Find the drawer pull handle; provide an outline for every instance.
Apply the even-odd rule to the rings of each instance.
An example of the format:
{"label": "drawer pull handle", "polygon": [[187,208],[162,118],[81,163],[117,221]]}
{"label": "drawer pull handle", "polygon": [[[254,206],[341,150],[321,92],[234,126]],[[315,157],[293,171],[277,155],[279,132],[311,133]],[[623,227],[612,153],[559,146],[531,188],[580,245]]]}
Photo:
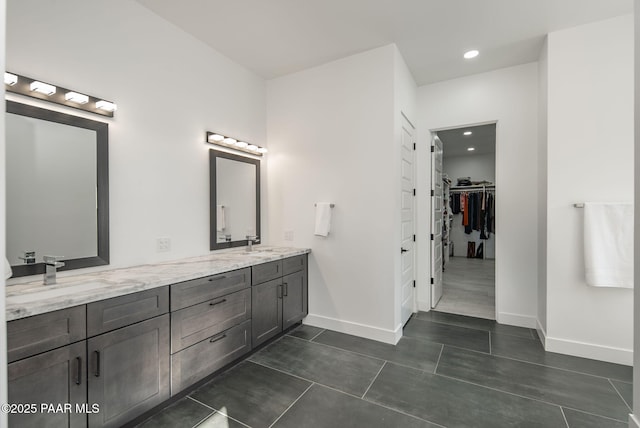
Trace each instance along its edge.
{"label": "drawer pull handle", "polygon": [[96,364],[94,373],[95,377],[100,377],[100,352],[98,351],[94,351],[94,353],[96,357]]}
{"label": "drawer pull handle", "polygon": [[226,276],[216,276],[218,277],[213,277],[208,279],[209,283],[210,282],[221,280],[226,278]]}
{"label": "drawer pull handle", "polygon": [[283,285],[284,289],[283,294],[285,297],[288,296],[288,283],[284,282],[286,283],[283,283]]}
{"label": "drawer pull handle", "polygon": [[225,298],[223,298],[223,299],[216,302],[211,302],[210,301],[209,306],[213,306],[212,307],[225,302],[228,300]]}
{"label": "drawer pull handle", "polygon": [[226,338],[226,333],[222,335],[217,337],[214,337],[210,339],[210,343],[214,343],[223,339]]}
{"label": "drawer pull handle", "polygon": [[76,357],[77,368],[76,375],[75,383],[76,385],[80,385],[81,384],[82,366],[82,361],[81,357]]}
{"label": "drawer pull handle", "polygon": [[278,285],[277,292],[277,298],[282,299],[283,297],[283,285]]}

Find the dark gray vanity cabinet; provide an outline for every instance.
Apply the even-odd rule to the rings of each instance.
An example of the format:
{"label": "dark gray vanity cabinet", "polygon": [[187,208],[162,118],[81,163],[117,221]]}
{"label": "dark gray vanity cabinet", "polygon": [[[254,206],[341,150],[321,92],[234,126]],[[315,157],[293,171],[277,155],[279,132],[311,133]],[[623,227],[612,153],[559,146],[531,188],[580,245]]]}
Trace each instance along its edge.
{"label": "dark gray vanity cabinet", "polygon": [[117,427],[161,403],[170,397],[170,335],[168,286],[92,303],[87,305],[88,336],[96,335],[87,339],[88,374],[88,402],[98,404],[100,412],[88,414],[89,427]]}
{"label": "dark gray vanity cabinet", "polygon": [[251,282],[251,268],[237,270],[171,285],[171,391],[173,395],[235,360],[251,350],[251,325],[252,303],[250,286]]}
{"label": "dark gray vanity cabinet", "polygon": [[[21,410],[17,408],[8,415],[9,426],[22,428],[65,427],[74,428],[87,426],[87,417],[85,413],[78,412],[76,406],[82,406],[87,402],[86,359],[85,340],[8,364],[8,386],[9,402],[13,405],[22,405],[37,406],[26,408]],[[67,404],[71,406],[71,411],[58,411],[48,408],[43,411],[42,404]]]}
{"label": "dark gray vanity cabinet", "polygon": [[[86,414],[75,412],[75,405],[81,406],[87,402],[85,305],[11,321],[7,325],[8,359],[8,395],[10,404],[19,405],[31,405],[29,409],[14,409],[8,413],[9,427],[87,427]],[[42,412],[41,404],[67,404],[73,406],[73,412]]]}
{"label": "dark gray vanity cabinet", "polygon": [[253,267],[252,282],[252,342],[255,347],[279,334],[285,329],[302,320],[308,314],[308,280],[307,255],[305,254],[259,265]]}

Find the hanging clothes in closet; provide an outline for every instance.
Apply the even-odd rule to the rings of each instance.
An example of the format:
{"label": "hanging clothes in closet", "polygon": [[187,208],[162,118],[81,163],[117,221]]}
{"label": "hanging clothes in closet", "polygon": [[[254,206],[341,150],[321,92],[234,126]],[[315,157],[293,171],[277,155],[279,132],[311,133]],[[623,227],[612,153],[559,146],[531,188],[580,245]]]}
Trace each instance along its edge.
{"label": "hanging clothes in closet", "polygon": [[480,232],[480,239],[484,240],[489,239],[491,233],[494,233],[495,210],[495,198],[492,190],[488,191],[452,191],[450,198],[450,202],[453,213],[462,212],[462,226],[464,226],[466,234],[470,234],[474,230]]}

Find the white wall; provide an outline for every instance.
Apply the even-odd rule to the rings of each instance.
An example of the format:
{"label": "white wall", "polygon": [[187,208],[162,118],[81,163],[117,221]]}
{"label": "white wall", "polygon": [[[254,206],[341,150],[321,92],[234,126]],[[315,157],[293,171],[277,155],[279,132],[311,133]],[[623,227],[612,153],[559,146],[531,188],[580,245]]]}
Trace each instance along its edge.
{"label": "white wall", "polygon": [[[395,312],[394,308],[396,275],[394,263],[398,249],[396,245],[399,227],[395,223],[400,180],[393,165],[396,156],[394,144],[395,129],[394,112],[394,46],[390,45],[269,81],[267,85],[267,122],[269,149],[269,234],[273,243],[312,248],[309,266],[309,314],[306,323],[388,342],[396,341]],[[331,234],[327,238],[314,236],[314,202],[334,202]],[[284,231],[293,232],[293,241],[284,241]]]}
{"label": "white wall", "polygon": [[462,177],[471,177],[471,181],[479,181],[486,180],[495,183],[495,171],[496,167],[495,163],[496,153],[487,154],[455,156],[446,156],[446,152],[447,148],[445,143],[444,150],[445,155],[443,159],[443,172],[447,174],[452,181],[452,185],[455,186],[457,178]]}
{"label": "white wall", "polygon": [[[421,144],[429,144],[431,130],[497,121],[496,136],[496,301],[497,320],[502,323],[535,328],[537,311],[537,181],[537,63],[532,63],[420,87],[418,91],[418,126]],[[429,211],[418,213],[420,218],[429,218]],[[425,297],[426,290],[418,291]],[[428,303],[422,298],[421,306]],[[422,169],[428,169],[425,165],[418,165]]]}
{"label": "white wall", "polygon": [[547,327],[546,350],[628,364],[632,364],[633,324],[633,290],[590,287],[585,283],[583,253],[583,211],[573,207],[574,202],[631,202],[633,196],[633,17],[629,15],[552,33],[548,37],[548,103],[547,294]]}
{"label": "white wall", "polygon": [[[266,140],[266,92],[264,80],[228,59],[133,1],[88,2],[83,0],[67,0],[63,2],[44,2],[37,0],[10,0],[8,6],[7,33],[7,70],[115,101],[119,105],[114,119],[109,120],[110,218],[111,268],[204,254],[209,251],[209,174],[208,151],[211,146],[204,143],[206,131],[218,131],[263,146]],[[157,237],[170,237],[171,252],[158,253],[156,247]],[[40,103],[48,109],[61,109],[52,104]]]}
{"label": "white wall", "polygon": [[538,149],[538,266],[538,324],[536,328],[543,343],[546,336],[547,320],[547,184],[547,129],[548,123],[547,119],[548,111],[548,39],[545,38],[545,42],[541,51],[538,63],[539,89],[538,108],[538,130],[539,134]]}

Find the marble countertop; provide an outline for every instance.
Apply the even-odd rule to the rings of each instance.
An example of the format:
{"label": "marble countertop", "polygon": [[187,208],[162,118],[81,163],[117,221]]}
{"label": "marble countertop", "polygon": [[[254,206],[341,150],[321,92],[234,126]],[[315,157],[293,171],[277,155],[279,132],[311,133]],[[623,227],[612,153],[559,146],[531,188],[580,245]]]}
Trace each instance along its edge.
{"label": "marble countertop", "polygon": [[111,270],[59,277],[56,285],[43,286],[41,275],[38,280],[6,286],[6,317],[8,321],[106,299],[193,279],[225,272],[298,255],[309,253],[310,249],[283,247],[260,246],[251,252],[246,252],[244,247],[214,252],[208,255],[178,260]]}

